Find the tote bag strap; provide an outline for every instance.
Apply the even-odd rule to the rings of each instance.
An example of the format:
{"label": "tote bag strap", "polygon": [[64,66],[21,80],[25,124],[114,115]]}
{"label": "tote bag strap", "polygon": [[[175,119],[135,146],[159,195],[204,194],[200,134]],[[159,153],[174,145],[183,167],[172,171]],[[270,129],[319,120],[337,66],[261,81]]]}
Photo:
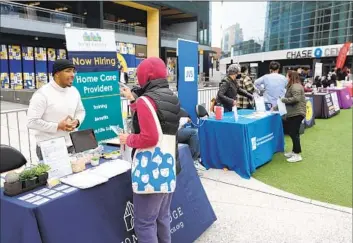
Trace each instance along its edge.
{"label": "tote bag strap", "polygon": [[140,98],[146,103],[150,110],[153,116],[155,123],[157,127],[158,133],[159,134],[158,141],[160,141],[163,135],[162,129],[156,112],[154,108],[151,103],[147,97],[141,96]]}

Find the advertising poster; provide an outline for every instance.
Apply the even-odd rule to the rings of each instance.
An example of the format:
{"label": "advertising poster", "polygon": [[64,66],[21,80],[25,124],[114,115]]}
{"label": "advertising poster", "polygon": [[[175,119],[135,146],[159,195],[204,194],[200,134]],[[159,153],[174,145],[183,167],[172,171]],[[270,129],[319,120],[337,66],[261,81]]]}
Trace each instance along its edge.
{"label": "advertising poster", "polygon": [[116,45],[117,49],[117,53],[119,62],[120,72],[124,72],[124,77],[128,79],[127,82],[135,82],[136,78],[136,71],[137,65],[136,61],[137,59],[135,54],[136,52],[136,45],[134,44],[121,42],[117,42]]}
{"label": "advertising poster", "polygon": [[167,69],[167,78],[168,82],[176,82],[177,72],[177,58],[175,57],[167,57],[167,65],[166,63]]}
{"label": "advertising poster", "polygon": [[56,59],[56,53],[54,48],[48,48],[47,51],[48,63],[47,61],[48,67],[48,73],[49,81],[53,80],[52,74],[53,66],[54,63]]}
{"label": "advertising poster", "polygon": [[86,129],[94,129],[95,134],[98,141],[102,141],[117,137],[110,126],[118,126],[123,127],[119,83],[119,78],[117,54],[115,38],[115,32],[112,30],[92,29],[70,28],[65,28],[65,32],[68,54],[68,56],[75,66],[77,73],[74,81],[74,85],[80,93],[86,112],[86,116],[84,121],[80,127],[81,130]]}
{"label": "advertising poster", "polygon": [[67,59],[66,50],[64,49],[56,49],[56,55],[57,59]]}
{"label": "advertising poster", "polygon": [[22,46],[22,58],[23,68],[24,88],[27,89],[35,89],[35,85],[34,66],[34,47]]}
{"label": "advertising poster", "polygon": [[5,45],[0,45],[0,78],[1,88],[9,88],[9,84],[8,61],[8,55],[7,46]]}
{"label": "advertising poster", "polygon": [[48,82],[47,69],[47,57],[46,48],[40,47],[35,47],[35,68],[36,74],[35,72],[36,81],[36,85],[37,89],[38,89]]}
{"label": "advertising poster", "polygon": [[20,46],[16,45],[10,45],[9,48],[9,60],[10,74],[10,78],[11,88],[16,90],[23,89],[22,70],[21,50]]}

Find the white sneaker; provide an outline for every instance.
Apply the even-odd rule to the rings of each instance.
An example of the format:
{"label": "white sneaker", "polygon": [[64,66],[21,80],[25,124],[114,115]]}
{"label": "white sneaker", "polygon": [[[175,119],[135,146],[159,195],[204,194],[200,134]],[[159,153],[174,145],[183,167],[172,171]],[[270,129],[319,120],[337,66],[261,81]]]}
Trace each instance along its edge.
{"label": "white sneaker", "polygon": [[293,163],[302,161],[302,156],[299,154],[295,154],[294,152],[294,154],[291,158],[287,159],[288,162]]}
{"label": "white sneaker", "polygon": [[197,160],[195,160],[194,163],[194,165],[197,170],[206,171],[206,168]]}
{"label": "white sneaker", "polygon": [[286,158],[290,158],[295,154],[292,152],[286,152],[288,153],[284,153],[284,155]]}

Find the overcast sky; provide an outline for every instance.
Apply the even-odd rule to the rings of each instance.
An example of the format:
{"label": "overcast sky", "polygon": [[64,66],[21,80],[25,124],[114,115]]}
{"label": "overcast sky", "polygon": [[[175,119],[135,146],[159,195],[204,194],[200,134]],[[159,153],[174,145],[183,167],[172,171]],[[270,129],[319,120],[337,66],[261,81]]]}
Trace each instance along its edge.
{"label": "overcast sky", "polygon": [[212,47],[221,47],[221,35],[222,37],[221,24],[223,29],[224,29],[238,22],[243,30],[244,40],[247,40],[254,37],[256,41],[258,37],[259,39],[263,41],[265,24],[266,8],[266,2],[223,2],[223,7],[221,2],[212,2]]}

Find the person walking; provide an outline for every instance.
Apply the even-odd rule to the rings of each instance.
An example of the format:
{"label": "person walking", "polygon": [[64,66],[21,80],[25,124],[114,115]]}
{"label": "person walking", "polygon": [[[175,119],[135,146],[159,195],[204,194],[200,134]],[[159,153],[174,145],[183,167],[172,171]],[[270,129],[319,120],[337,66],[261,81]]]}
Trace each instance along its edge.
{"label": "person walking", "polygon": [[[288,71],[287,76],[288,81],[287,90],[284,98],[280,100],[286,105],[287,113],[284,117],[288,133],[291,138],[293,145],[292,151],[284,154],[288,162],[297,162],[302,161],[301,151],[302,152],[300,140],[300,132],[299,134],[301,124],[306,115],[306,107],[305,94],[303,86],[301,85],[301,81],[298,73],[294,71]],[[277,107],[274,108],[277,109]]]}
{"label": "person walking", "polygon": [[69,133],[79,127],[82,123],[85,117],[85,110],[81,100],[80,94],[76,88],[72,86],[75,74],[75,67],[71,61],[64,59],[54,61],[52,74],[55,80],[53,80],[43,86],[33,94],[28,108],[27,117],[28,118],[27,127],[34,130],[37,144],[36,151],[38,159],[43,161],[43,158],[40,147],[40,143],[47,140],[61,137],[65,138],[67,148],[69,153],[73,153],[74,151]]}
{"label": "person walking", "polygon": [[[132,180],[134,211],[134,227],[139,243],[171,243],[170,222],[170,207],[173,194],[175,187],[176,174],[180,171],[180,166],[176,155],[172,156],[173,151],[177,155],[177,142],[176,136],[179,127],[180,113],[180,103],[176,95],[169,89],[166,67],[163,61],[159,58],[152,57],[144,60],[137,68],[137,74],[138,82],[141,88],[133,94],[130,89],[124,87],[121,91],[124,96],[132,102],[131,108],[134,112],[133,117],[133,128],[132,134],[120,134],[120,145],[127,145],[133,149],[132,156],[133,160],[132,171]],[[162,153],[164,146],[168,146],[170,153]],[[167,139],[172,137],[173,140]]]}

